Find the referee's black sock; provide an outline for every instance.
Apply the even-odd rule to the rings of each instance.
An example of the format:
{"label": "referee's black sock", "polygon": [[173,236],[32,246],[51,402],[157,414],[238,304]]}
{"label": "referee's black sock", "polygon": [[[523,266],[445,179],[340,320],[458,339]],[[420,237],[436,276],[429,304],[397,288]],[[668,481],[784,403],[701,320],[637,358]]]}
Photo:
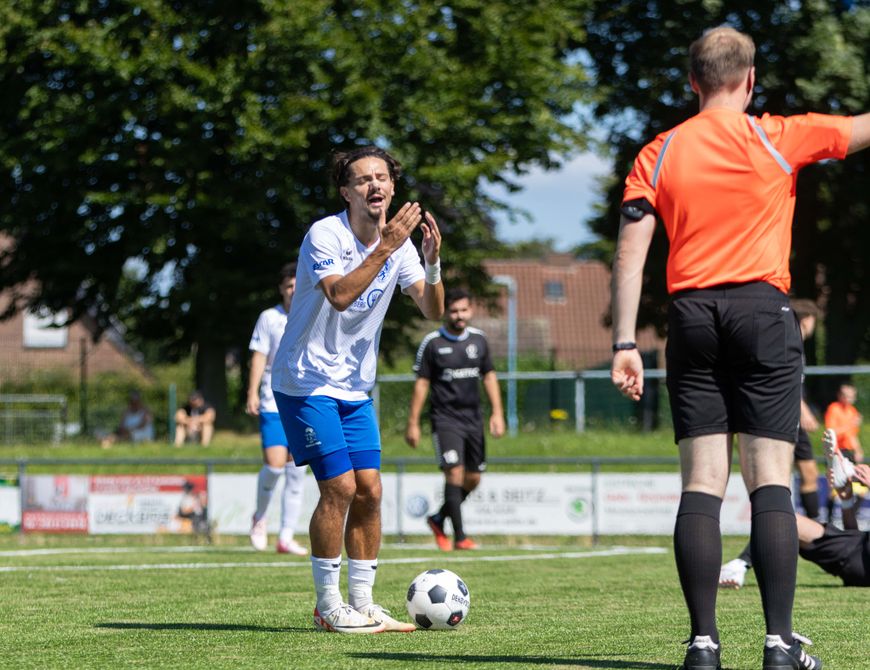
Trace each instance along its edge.
{"label": "referee's black sock", "polygon": [[465,536],[462,524],[461,507],[463,490],[461,486],[445,483],[444,496],[444,509],[447,517],[451,519],[454,537],[454,541],[463,540]]}
{"label": "referee's black sock", "polygon": [[751,544],[756,576],[761,594],[768,635],[779,635],[786,644],[792,645],[792,612],[796,583],[798,548],[797,528],[790,490],[783,486],[769,485],[758,488],[750,494],[752,515],[751,532]]}
{"label": "referee's black sock", "polygon": [[674,533],[674,546],[677,567],[684,596],[689,610],[692,631],[691,636],[710,636],[715,643],[719,642],[715,613],[719,574],[722,558],[720,523],[721,498],[700,492],[682,492]]}

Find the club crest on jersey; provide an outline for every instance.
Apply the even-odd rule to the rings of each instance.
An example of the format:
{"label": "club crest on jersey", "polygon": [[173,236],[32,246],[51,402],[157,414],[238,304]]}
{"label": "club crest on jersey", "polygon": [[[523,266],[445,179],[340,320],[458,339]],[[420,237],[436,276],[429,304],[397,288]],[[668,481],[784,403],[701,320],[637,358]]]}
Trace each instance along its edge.
{"label": "club crest on jersey", "polygon": [[369,308],[373,308],[377,303],[384,292],[382,289],[374,289],[369,292],[366,298],[366,302]]}
{"label": "club crest on jersey", "polygon": [[472,343],[466,347],[466,354],[469,359],[474,359],[478,358],[479,353],[478,352],[478,348],[476,344]]}
{"label": "club crest on jersey", "polygon": [[305,436],[305,448],[312,448],[320,446],[321,444],[320,440],[317,437],[314,429],[310,426],[305,428],[304,434]]}

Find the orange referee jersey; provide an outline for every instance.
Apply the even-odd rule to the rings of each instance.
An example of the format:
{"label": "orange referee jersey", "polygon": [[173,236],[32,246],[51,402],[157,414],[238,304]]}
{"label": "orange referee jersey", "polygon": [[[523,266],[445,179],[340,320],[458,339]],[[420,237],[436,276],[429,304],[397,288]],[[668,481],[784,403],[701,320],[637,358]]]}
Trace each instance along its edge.
{"label": "orange referee jersey", "polygon": [[640,152],[626,181],[624,201],[645,198],[663,219],[670,243],[667,272],[668,292],[723,284],[764,281],[787,293],[790,286],[789,259],[798,170],[808,164],[826,159],[845,157],[851,136],[852,118],[815,114],[781,117],[766,115],[760,118],[723,108],[712,108],[703,111],[673,129],[659,135]]}

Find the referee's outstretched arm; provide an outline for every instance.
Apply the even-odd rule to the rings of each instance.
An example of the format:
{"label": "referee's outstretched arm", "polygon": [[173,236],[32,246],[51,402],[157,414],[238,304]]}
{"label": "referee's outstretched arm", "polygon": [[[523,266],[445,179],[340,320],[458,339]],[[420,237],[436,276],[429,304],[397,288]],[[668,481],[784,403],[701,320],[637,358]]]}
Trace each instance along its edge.
{"label": "referee's outstretched arm", "polygon": [[853,123],[851,139],[847,151],[847,155],[851,154],[870,147],[870,112],[862,115],[853,117]]}

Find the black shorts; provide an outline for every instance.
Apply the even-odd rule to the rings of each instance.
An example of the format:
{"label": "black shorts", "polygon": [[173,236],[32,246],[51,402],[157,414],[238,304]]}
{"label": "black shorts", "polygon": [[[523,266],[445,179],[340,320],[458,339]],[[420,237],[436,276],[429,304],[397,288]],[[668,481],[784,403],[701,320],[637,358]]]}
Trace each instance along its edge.
{"label": "black shorts", "polygon": [[802,343],[797,318],[791,309],[786,295],[767,283],[754,282],[678,292],[673,296],[669,309],[669,333],[666,347],[667,381],[676,441],[686,438],[721,433],[744,433],[796,443],[801,399]]}
{"label": "black shorts", "polygon": [[485,444],[483,426],[480,422],[463,425],[455,422],[439,422],[432,425],[433,443],[440,468],[445,469],[462,464],[467,472],[484,472],[486,467]]}
{"label": "black shorts", "polygon": [[870,586],[870,533],[857,530],[842,530],[829,524],[825,529],[823,536],[806,546],[800,548],[800,556],[818,565],[827,572],[842,579],[845,586]]}
{"label": "black shorts", "polygon": [[795,461],[801,461],[814,460],[813,448],[807,432],[803,428],[799,428],[797,440],[795,445],[794,458]]}

